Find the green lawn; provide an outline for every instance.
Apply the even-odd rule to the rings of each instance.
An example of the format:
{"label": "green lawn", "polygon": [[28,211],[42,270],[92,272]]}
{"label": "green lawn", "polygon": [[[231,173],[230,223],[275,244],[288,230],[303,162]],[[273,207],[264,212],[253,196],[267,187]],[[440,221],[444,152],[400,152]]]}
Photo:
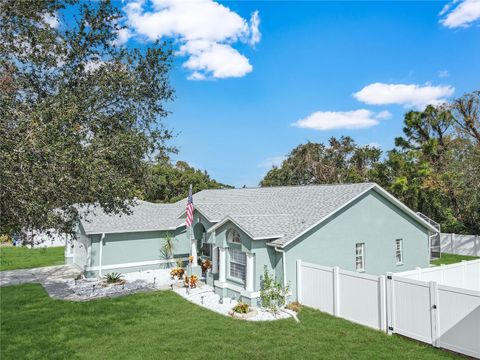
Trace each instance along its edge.
{"label": "green lawn", "polygon": [[398,336],[392,336],[310,309],[304,309],[299,316],[301,323],[296,323],[293,319],[256,323],[233,319],[215,313],[188,302],[171,291],[152,292],[117,298],[96,300],[88,302],[65,302],[49,298],[39,284],[29,284],[1,288],[0,301],[1,317],[1,359],[159,359],[296,359],[300,358],[317,359],[428,359],[453,358],[453,354]]}
{"label": "green lawn", "polygon": [[472,260],[479,259],[479,257],[470,256],[458,255],[442,253],[440,259],[432,260],[431,263],[433,265],[440,266],[438,265],[444,264],[446,265],[460,262],[463,260]]}
{"label": "green lawn", "polygon": [[8,270],[21,269],[40,267],[58,265],[64,264],[64,247],[56,247],[33,249],[25,247],[0,247],[0,271]]}

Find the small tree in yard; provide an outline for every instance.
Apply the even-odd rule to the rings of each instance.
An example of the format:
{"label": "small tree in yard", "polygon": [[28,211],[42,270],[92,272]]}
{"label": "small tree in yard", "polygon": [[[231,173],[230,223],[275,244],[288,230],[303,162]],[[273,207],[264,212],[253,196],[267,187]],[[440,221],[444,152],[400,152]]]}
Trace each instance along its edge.
{"label": "small tree in yard", "polygon": [[276,316],[278,313],[280,308],[286,304],[287,296],[289,290],[288,286],[284,287],[273,278],[268,271],[266,266],[264,266],[264,274],[263,285],[260,294],[261,302],[261,306],[266,309],[272,313]]}

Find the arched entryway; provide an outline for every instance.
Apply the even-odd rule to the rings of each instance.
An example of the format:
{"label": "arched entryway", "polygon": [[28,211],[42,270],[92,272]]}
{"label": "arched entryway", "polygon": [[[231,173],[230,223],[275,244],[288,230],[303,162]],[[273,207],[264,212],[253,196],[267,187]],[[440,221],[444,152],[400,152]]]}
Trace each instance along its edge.
{"label": "arched entryway", "polygon": [[193,234],[196,241],[197,249],[197,253],[200,258],[207,258],[211,259],[211,254],[212,244],[207,243],[206,230],[203,224],[199,222],[199,223],[195,224],[194,228],[193,229]]}

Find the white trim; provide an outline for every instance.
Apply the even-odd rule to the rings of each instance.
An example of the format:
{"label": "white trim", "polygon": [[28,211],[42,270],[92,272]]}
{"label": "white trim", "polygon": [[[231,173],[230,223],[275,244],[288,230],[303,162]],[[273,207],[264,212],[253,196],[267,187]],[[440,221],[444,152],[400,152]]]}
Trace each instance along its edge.
{"label": "white trim", "polygon": [[404,204],[397,199],[392,195],[381,187],[379,185],[375,184],[374,189],[378,191],[379,193],[406,212],[409,215],[415,220],[429,229],[435,232],[438,232],[438,229],[437,229],[419,216],[412,210]]}
{"label": "white trim", "polygon": [[[177,229],[179,227],[173,227],[169,228],[165,228],[147,229],[142,229],[132,230],[128,229],[113,231],[109,231],[89,232],[85,232],[85,234],[89,236],[92,235],[110,234],[131,233],[147,232],[166,231],[172,231]],[[181,225],[184,226],[184,225],[185,224]]]}
{"label": "white trim", "polygon": [[99,276],[102,277],[102,267],[103,249],[103,244],[105,237],[105,233],[102,233],[100,240],[99,247],[99,271]]}
{"label": "white trim", "polygon": [[[195,210],[198,211],[204,218],[211,223],[216,223],[220,220],[213,220],[211,219],[205,214],[197,208],[196,208],[194,204],[194,212]],[[179,218],[179,219],[186,213],[186,209],[179,214],[177,218]]]}
{"label": "white trim", "polygon": [[297,239],[308,232],[313,229],[326,220],[335,214],[339,212],[352,203],[361,197],[365,194],[372,189],[376,191],[386,199],[396,205],[405,212],[418,222],[423,225],[427,228],[436,232],[438,231],[431,225],[420,217],[414,212],[378,185],[373,183],[372,185],[335,210],[312,225],[285,243],[281,244],[267,243],[267,245],[271,246],[284,248]]}
{"label": "white trim", "polygon": [[87,253],[87,257],[85,267],[87,267],[91,266],[92,262],[92,255],[91,257],[92,249],[92,240],[90,236],[87,236],[88,242]]}
{"label": "white trim", "polygon": [[226,280],[226,251],[224,247],[219,247],[219,256],[218,254],[219,260],[219,281],[221,282],[225,282]]}
{"label": "white trim", "polygon": [[[120,268],[124,268],[144,266],[164,264],[170,263],[174,263],[179,259],[183,260],[184,261],[188,261],[188,257],[183,257],[185,258],[177,258],[169,259],[155,260],[139,262],[122,263],[109,265],[105,265],[101,267],[102,270],[110,270]],[[93,267],[88,267],[87,266],[86,271],[96,271],[101,270],[99,266],[91,266]]]}
{"label": "white trim", "polygon": [[232,290],[238,292],[241,296],[245,296],[250,298],[251,299],[260,297],[260,291],[252,292],[248,291],[242,287],[228,282],[220,282],[219,280],[215,280],[214,285],[216,287],[223,289],[227,289]]}
{"label": "white trim", "polygon": [[281,250],[276,247],[275,246],[275,251],[281,253],[282,255],[282,261],[283,279],[283,287],[286,288],[287,284],[287,277],[286,270],[287,272],[286,261],[286,252],[283,250]]}

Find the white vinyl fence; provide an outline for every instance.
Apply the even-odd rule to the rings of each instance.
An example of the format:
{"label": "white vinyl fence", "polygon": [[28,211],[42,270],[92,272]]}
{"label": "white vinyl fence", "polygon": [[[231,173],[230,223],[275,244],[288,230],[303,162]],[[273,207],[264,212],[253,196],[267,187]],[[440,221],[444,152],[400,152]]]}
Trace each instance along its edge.
{"label": "white vinyl fence", "polygon": [[386,330],[386,323],[385,276],[376,276],[356,273],[340,269],[317,265],[297,260],[297,299],[303,304],[345,319],[384,331]]}
{"label": "white vinyl fence", "polygon": [[462,255],[476,256],[480,256],[480,235],[463,235],[447,233],[441,233],[440,238],[441,252],[446,253]]}
{"label": "white vinyl fence", "polygon": [[390,333],[397,333],[433,345],[475,357],[480,357],[480,292],[443,285],[440,285],[433,281],[421,281],[390,274],[387,278],[387,293],[388,329]]}
{"label": "white vinyl fence", "polygon": [[403,335],[427,343],[471,356],[480,357],[480,291],[458,287],[464,285],[474,289],[480,279],[480,260],[426,269],[422,269],[383,276],[375,276],[346,271],[341,269],[317,265],[297,260],[297,298],[301,303],[339,317],[377,329]]}
{"label": "white vinyl fence", "polygon": [[423,281],[425,282],[434,281],[442,285],[458,287],[465,289],[480,291],[480,258],[479,260],[465,261],[449,265],[442,265],[437,267],[425,268],[418,268],[415,270],[395,273],[396,276]]}

